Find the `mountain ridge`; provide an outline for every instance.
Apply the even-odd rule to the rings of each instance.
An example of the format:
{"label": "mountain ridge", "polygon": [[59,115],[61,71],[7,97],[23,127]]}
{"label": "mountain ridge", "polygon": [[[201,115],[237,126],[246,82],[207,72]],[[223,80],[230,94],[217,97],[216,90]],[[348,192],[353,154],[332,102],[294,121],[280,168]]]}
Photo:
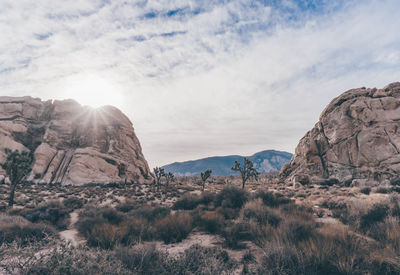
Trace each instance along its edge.
{"label": "mountain ridge", "polygon": [[190,176],[197,175],[201,172],[207,169],[211,169],[213,171],[212,175],[219,175],[223,176],[228,175],[234,175],[238,173],[233,171],[232,172],[231,168],[235,160],[242,162],[244,157],[249,158],[254,163],[257,170],[261,173],[267,173],[275,170],[278,171],[283,167],[283,165],[289,162],[293,154],[287,152],[275,150],[265,150],[256,153],[250,156],[233,155],[208,157],[199,159],[180,162],[176,162],[162,166],[166,172],[170,172],[178,176]]}

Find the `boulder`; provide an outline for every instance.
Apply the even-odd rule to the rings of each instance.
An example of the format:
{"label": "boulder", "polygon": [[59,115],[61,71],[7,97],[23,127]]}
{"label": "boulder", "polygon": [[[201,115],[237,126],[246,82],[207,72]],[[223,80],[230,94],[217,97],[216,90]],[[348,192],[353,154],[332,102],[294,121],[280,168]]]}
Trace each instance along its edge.
{"label": "boulder", "polygon": [[390,84],[382,89],[374,89],[361,88],[349,90],[333,100],[324,110],[314,128],[301,139],[289,164],[282,168],[281,175],[288,184],[295,184],[301,179],[307,178],[309,183],[331,183],[336,181],[350,185],[360,180],[381,184],[398,180],[400,172],[400,82]]}
{"label": "boulder", "polygon": [[[80,104],[72,100],[42,101],[38,98],[24,97],[0,97],[0,163],[6,159],[4,148],[9,148],[13,150],[28,151],[32,153],[34,157],[32,171],[26,180],[38,183],[54,183],[80,185],[87,183],[134,182],[150,182],[152,178],[148,165],[143,155],[139,141],[136,136],[131,121],[119,110],[111,105],[95,109]],[[0,175],[5,173],[0,169]]]}

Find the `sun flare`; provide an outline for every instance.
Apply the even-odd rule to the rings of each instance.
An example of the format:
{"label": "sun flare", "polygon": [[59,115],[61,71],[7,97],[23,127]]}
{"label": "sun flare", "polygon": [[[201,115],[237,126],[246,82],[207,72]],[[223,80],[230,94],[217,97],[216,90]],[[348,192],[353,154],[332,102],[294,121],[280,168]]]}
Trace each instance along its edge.
{"label": "sun flare", "polygon": [[79,75],[69,79],[65,83],[63,95],[65,98],[69,98],[73,99],[77,101],[81,104],[96,108],[106,105],[112,105],[116,107],[120,107],[123,103],[123,98],[120,87],[112,81],[106,78],[101,77],[96,75]]}

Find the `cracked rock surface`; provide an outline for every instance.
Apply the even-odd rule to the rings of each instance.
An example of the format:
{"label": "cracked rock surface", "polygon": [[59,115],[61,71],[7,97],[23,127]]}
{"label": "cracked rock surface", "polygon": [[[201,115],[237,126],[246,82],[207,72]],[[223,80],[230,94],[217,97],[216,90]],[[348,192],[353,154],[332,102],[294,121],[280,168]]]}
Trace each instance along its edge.
{"label": "cracked rock surface", "polygon": [[[106,106],[96,109],[81,105],[73,100],[42,101],[38,98],[24,97],[0,97],[0,163],[5,160],[4,148],[23,150],[32,152],[34,159],[32,171],[26,180],[39,183],[55,183],[79,185],[87,183],[105,183],[126,181],[143,182],[149,181],[151,177],[148,165],[142,153],[141,146],[130,121],[120,110],[111,106]],[[5,173],[0,167],[0,175]]]}
{"label": "cracked rock surface", "polygon": [[348,183],[364,183],[368,182],[376,184],[387,183],[399,180],[400,174],[400,81],[388,85],[382,89],[361,88],[349,90],[333,100],[324,110],[314,128],[308,132],[300,141],[290,162],[281,170],[281,176],[285,178],[287,183],[292,184],[320,183],[325,181]]}

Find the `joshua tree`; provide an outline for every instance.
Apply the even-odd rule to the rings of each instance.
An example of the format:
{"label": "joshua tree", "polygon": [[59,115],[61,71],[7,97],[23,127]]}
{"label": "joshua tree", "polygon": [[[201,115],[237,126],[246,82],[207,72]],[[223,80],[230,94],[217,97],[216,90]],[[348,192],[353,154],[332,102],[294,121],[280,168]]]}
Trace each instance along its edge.
{"label": "joshua tree", "polygon": [[240,172],[242,179],[242,189],[244,189],[245,185],[247,180],[253,177],[253,179],[254,177],[257,181],[259,173],[254,167],[253,163],[248,158],[244,158],[244,164],[242,168],[240,164],[238,161],[235,161],[234,165],[231,169],[234,171],[236,171]]}
{"label": "joshua tree", "polygon": [[14,199],[15,191],[17,184],[20,183],[23,178],[31,171],[32,155],[29,153],[24,151],[20,153],[18,150],[12,151],[6,147],[5,152],[7,154],[7,158],[5,162],[0,165],[5,171],[11,182],[11,190],[9,198],[9,206],[12,207],[14,203]]}
{"label": "joshua tree", "polygon": [[157,187],[157,190],[159,190],[159,187],[161,182],[161,178],[164,176],[165,176],[164,168],[155,167],[153,170],[154,171],[155,179],[154,181]]}
{"label": "joshua tree", "polygon": [[173,181],[174,181],[174,175],[170,172],[169,172],[164,175],[164,176],[166,180],[166,185],[168,188],[169,183]]}
{"label": "joshua tree", "polygon": [[212,170],[208,169],[204,172],[205,173],[201,172],[202,186],[202,190],[203,192],[205,188],[205,184],[208,178],[211,176]]}

